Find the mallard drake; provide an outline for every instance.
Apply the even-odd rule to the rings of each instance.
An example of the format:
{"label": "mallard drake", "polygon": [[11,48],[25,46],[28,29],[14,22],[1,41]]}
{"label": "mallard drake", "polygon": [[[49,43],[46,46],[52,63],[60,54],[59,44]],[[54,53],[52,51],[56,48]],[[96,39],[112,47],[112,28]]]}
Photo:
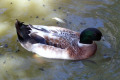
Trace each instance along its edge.
{"label": "mallard drake", "polygon": [[19,41],[22,47],[23,47],[27,50],[37,54],[43,57],[55,59],[60,59],[75,60],[79,60],[86,59],[90,57],[95,54],[96,50],[97,50],[97,46],[95,42],[100,40],[102,36],[102,34],[98,29],[94,28],[88,28],[81,32],[81,34],[77,32],[64,28],[52,26],[36,25],[25,25],[24,22],[21,22],[17,20],[15,24],[17,34],[18,38]]}

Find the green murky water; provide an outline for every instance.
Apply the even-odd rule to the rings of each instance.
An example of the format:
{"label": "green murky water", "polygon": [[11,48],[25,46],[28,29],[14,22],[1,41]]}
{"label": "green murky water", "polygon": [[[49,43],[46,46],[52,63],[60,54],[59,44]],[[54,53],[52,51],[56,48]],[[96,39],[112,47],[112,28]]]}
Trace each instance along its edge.
{"label": "green murky water", "polygon": [[[120,78],[120,40],[120,7],[120,1],[118,0],[18,0],[0,0],[0,80],[119,80]],[[34,24],[51,25],[65,27],[69,29],[74,30],[80,32],[84,29],[88,27],[93,27],[97,28],[101,30],[104,36],[105,40],[103,41],[97,42],[98,46],[98,49],[95,55],[87,60],[78,61],[76,62],[72,61],[58,60],[54,60],[36,57],[32,53],[27,51],[21,47],[17,40],[16,32],[14,27],[15,19],[20,19],[18,20],[23,21],[27,24]],[[52,18],[57,17],[62,19],[67,23],[65,24],[60,23],[52,19]]]}

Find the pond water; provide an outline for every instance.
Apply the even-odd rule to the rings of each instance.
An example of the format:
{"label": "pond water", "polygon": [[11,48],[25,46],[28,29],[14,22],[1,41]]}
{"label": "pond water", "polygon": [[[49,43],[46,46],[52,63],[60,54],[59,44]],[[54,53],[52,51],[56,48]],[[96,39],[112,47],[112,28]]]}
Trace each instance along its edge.
{"label": "pond water", "polygon": [[[120,4],[120,0],[0,0],[0,73],[0,80],[119,80],[120,78],[120,40],[119,42],[120,36]],[[105,40],[100,40],[102,41],[98,42],[97,41],[98,49],[95,55],[90,58],[86,60],[77,61],[55,60],[38,57],[34,54],[23,49],[18,42],[14,24],[16,19],[17,19],[26,23],[27,24],[44,25],[59,26],[63,27],[80,32],[86,28],[90,27],[94,27],[100,29],[103,34]],[[53,19],[55,17],[59,18],[65,21],[65,23],[61,23]]]}

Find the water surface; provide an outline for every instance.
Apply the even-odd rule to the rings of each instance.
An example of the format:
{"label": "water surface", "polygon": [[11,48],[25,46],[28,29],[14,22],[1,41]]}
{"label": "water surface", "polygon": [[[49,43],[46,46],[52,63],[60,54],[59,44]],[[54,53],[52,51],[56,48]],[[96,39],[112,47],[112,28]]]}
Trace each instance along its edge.
{"label": "water surface", "polygon": [[[120,9],[119,0],[18,0],[0,0],[0,73],[0,80],[119,80],[120,78],[120,48],[120,40],[120,27],[119,29],[120,23]],[[14,25],[15,21],[15,19],[17,19],[26,23],[27,24],[44,25],[59,26],[63,27],[80,32],[85,29],[89,27],[99,28],[98,29],[102,32],[105,39],[106,40],[98,42],[97,41],[98,49],[95,55],[87,60],[77,61],[56,60],[48,59],[37,57],[32,53],[27,51],[21,47],[17,40],[17,37]],[[65,21],[65,24],[57,21],[53,19],[51,19],[55,17],[59,18]]]}

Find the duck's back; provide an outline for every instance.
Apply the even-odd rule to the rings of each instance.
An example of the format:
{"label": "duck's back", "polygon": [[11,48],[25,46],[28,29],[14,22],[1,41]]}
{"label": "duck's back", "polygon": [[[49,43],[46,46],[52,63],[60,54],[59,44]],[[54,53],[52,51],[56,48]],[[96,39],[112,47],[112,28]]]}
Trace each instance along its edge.
{"label": "duck's back", "polygon": [[37,25],[32,25],[34,26],[30,25],[31,29],[32,29],[30,35],[31,35],[35,34],[44,38],[47,40],[52,40],[53,43],[55,40],[59,40],[59,42],[62,38],[62,40],[66,40],[67,42],[71,44],[72,43],[75,41],[79,41],[80,39],[80,33],[74,31],[64,28],[51,26]]}

